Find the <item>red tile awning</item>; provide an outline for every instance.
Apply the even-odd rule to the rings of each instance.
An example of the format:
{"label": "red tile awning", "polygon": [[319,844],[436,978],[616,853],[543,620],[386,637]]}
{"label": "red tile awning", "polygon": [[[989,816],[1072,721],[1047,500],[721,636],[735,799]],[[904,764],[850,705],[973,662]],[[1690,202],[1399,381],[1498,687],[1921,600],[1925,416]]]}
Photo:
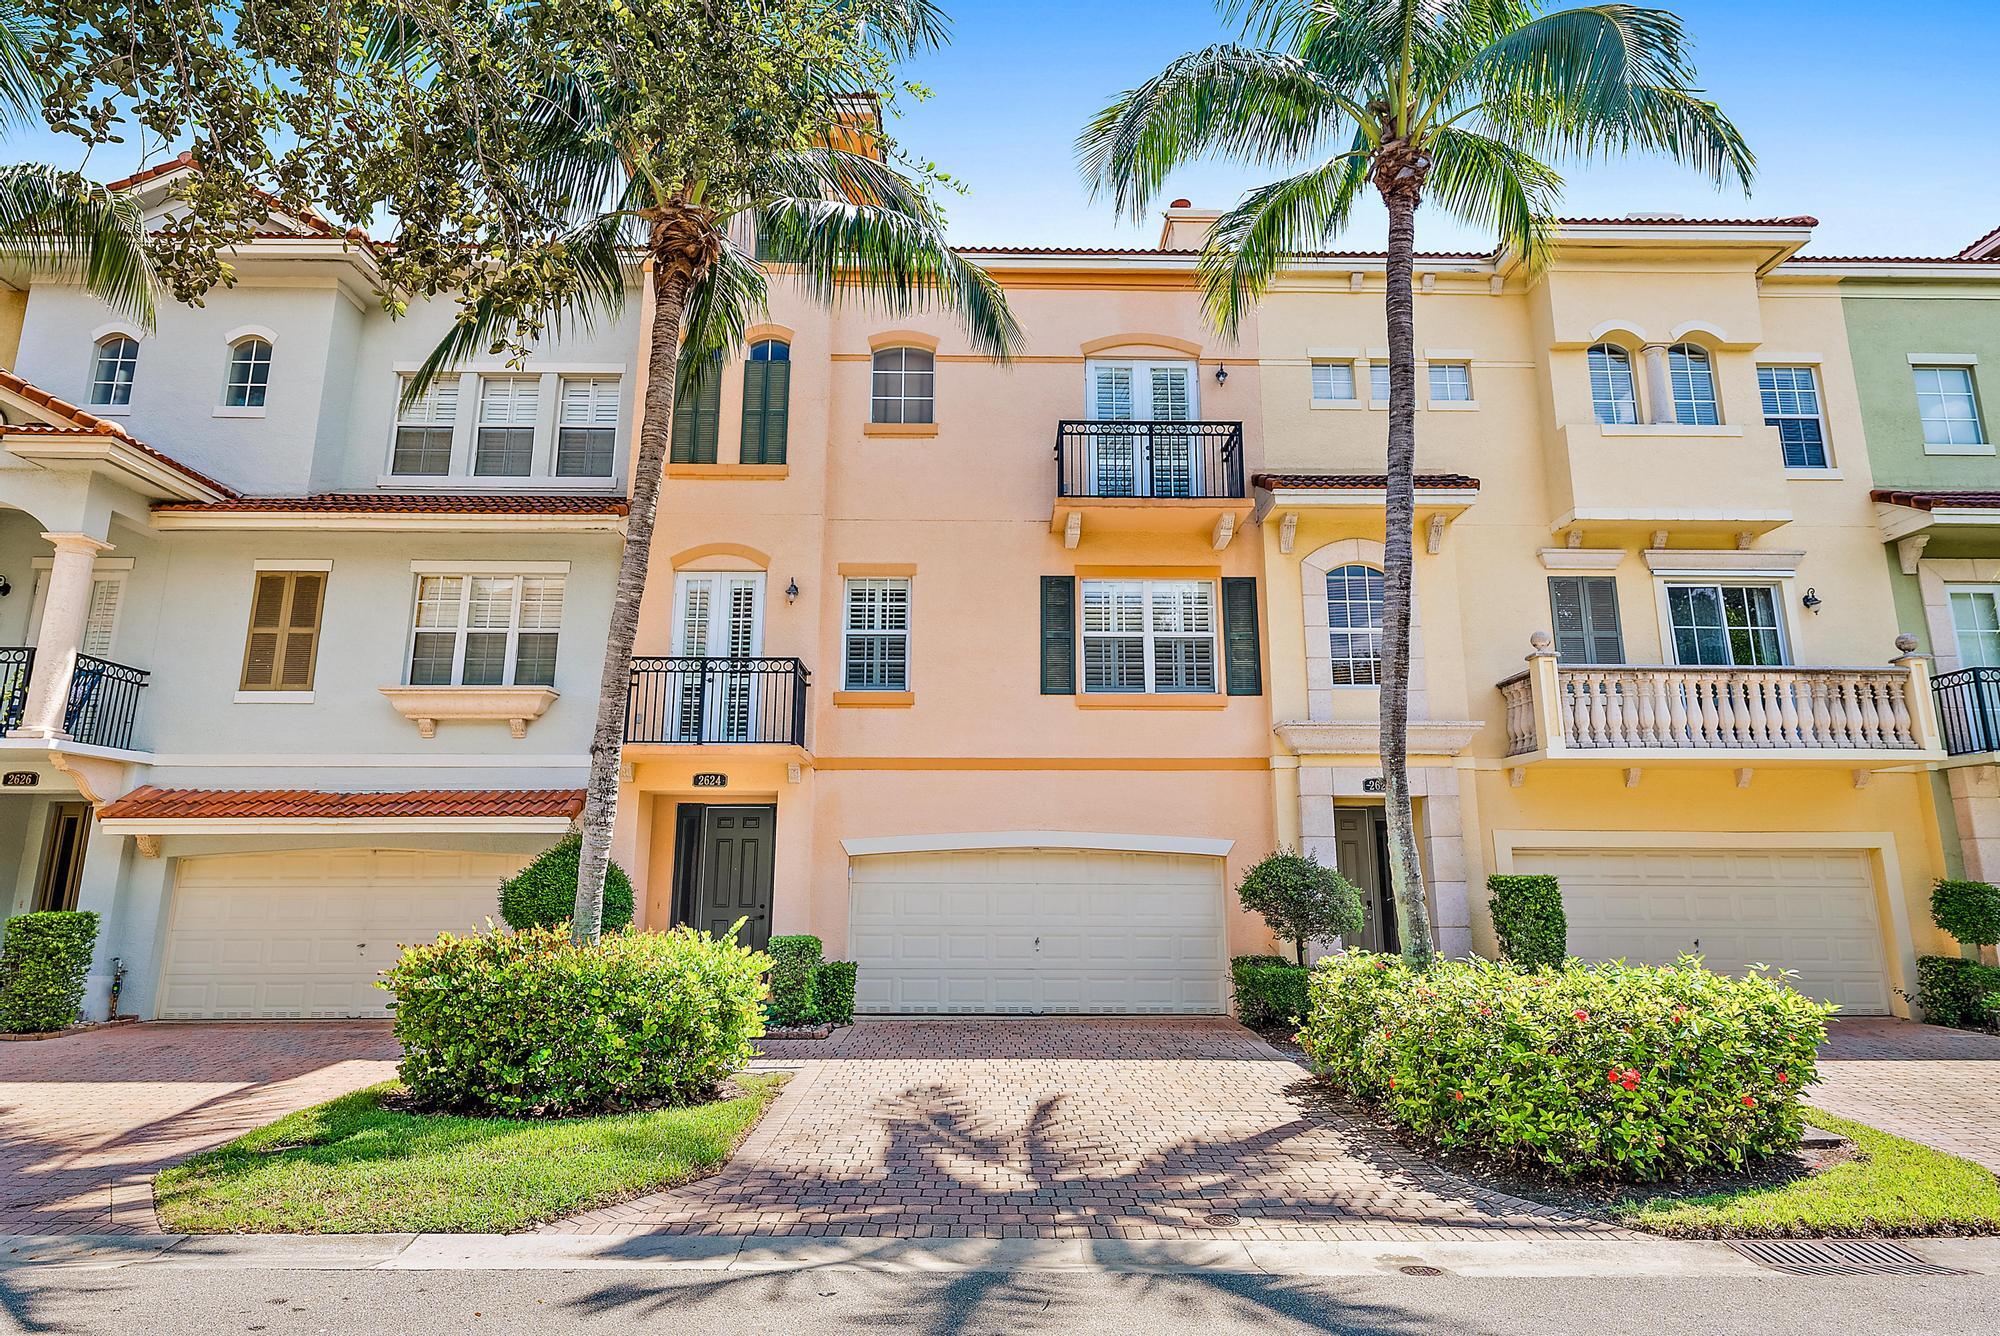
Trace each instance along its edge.
{"label": "red tile awning", "polygon": [[585,792],[581,789],[525,790],[444,790],[337,792],[313,790],[246,790],[168,789],[142,785],[98,811],[101,820],[322,820],[332,818],[390,819],[401,818],[576,818],[583,810]]}

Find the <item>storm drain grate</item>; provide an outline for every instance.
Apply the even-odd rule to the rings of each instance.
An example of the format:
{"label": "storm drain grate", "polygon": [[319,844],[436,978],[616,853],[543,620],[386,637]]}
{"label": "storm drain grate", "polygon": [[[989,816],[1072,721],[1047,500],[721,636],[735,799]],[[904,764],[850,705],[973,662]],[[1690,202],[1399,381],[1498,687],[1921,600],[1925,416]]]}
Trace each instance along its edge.
{"label": "storm drain grate", "polygon": [[1205,1224],[1212,1227],[1225,1228],[1236,1227],[1242,1223],[1240,1215],[1229,1212],[1214,1212],[1205,1215],[1203,1219]]}
{"label": "storm drain grate", "polygon": [[1930,1263],[1920,1255],[1894,1243],[1877,1240],[1748,1240],[1732,1242],[1729,1246],[1739,1254],[1767,1268],[1790,1274],[1823,1276],[1890,1275],[1959,1275],[1968,1273]]}

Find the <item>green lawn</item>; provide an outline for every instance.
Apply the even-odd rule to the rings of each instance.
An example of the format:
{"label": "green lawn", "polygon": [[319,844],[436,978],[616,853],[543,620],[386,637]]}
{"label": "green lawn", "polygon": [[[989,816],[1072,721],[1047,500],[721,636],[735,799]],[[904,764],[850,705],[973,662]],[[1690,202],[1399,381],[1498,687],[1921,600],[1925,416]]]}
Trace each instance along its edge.
{"label": "green lawn", "polygon": [[393,1081],[297,1112],[159,1174],[154,1191],[161,1223],[169,1232],[218,1233],[505,1232],[685,1182],[723,1162],[785,1079],[781,1075],[741,1078],[742,1096],[722,1103],[614,1116],[539,1121],[415,1115],[382,1108],[382,1100],[401,1090]]}
{"label": "green lawn", "polygon": [[1841,1235],[1976,1234],[2000,1232],[2000,1180],[1977,1164],[1808,1108],[1808,1122],[1852,1139],[1865,1155],[1788,1184],[1727,1191],[1703,1196],[1666,1193],[1626,1199],[1612,1209],[1622,1223],[1658,1233],[1693,1238]]}

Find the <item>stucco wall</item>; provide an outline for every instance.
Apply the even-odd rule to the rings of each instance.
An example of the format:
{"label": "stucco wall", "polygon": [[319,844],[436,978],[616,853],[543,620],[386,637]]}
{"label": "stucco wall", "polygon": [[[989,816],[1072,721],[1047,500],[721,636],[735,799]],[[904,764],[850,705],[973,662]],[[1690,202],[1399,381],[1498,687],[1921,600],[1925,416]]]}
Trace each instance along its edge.
{"label": "stucco wall", "polygon": [[1991,378],[2000,372],[2000,285],[1893,284],[1851,279],[1842,285],[1844,316],[1869,453],[1883,486],[1992,489],[1999,474],[1992,454],[1956,455],[1926,454],[1909,356],[1923,353],[1968,354],[1980,358],[1972,370],[1987,442],[1996,440],[1993,412],[2000,411],[2000,395]]}

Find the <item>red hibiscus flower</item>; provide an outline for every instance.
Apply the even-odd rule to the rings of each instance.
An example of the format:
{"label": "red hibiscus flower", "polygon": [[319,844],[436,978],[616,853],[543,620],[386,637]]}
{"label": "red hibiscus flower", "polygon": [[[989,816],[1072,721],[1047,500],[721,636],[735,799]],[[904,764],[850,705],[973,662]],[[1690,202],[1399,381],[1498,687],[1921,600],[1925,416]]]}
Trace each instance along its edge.
{"label": "red hibiscus flower", "polygon": [[1757,1102],[1754,1096],[1745,1094],[1741,1101],[1744,1107],[1749,1108],[1754,1108]]}
{"label": "red hibiscus flower", "polygon": [[1787,1072],[1781,1071],[1776,1074],[1776,1078],[1779,1083],[1784,1084],[1788,1083],[1789,1078]]}
{"label": "red hibiscus flower", "polygon": [[1587,1022],[1589,1018],[1589,1014],[1586,1010],[1578,1009],[1573,1014],[1575,1019],[1580,1022]]}

